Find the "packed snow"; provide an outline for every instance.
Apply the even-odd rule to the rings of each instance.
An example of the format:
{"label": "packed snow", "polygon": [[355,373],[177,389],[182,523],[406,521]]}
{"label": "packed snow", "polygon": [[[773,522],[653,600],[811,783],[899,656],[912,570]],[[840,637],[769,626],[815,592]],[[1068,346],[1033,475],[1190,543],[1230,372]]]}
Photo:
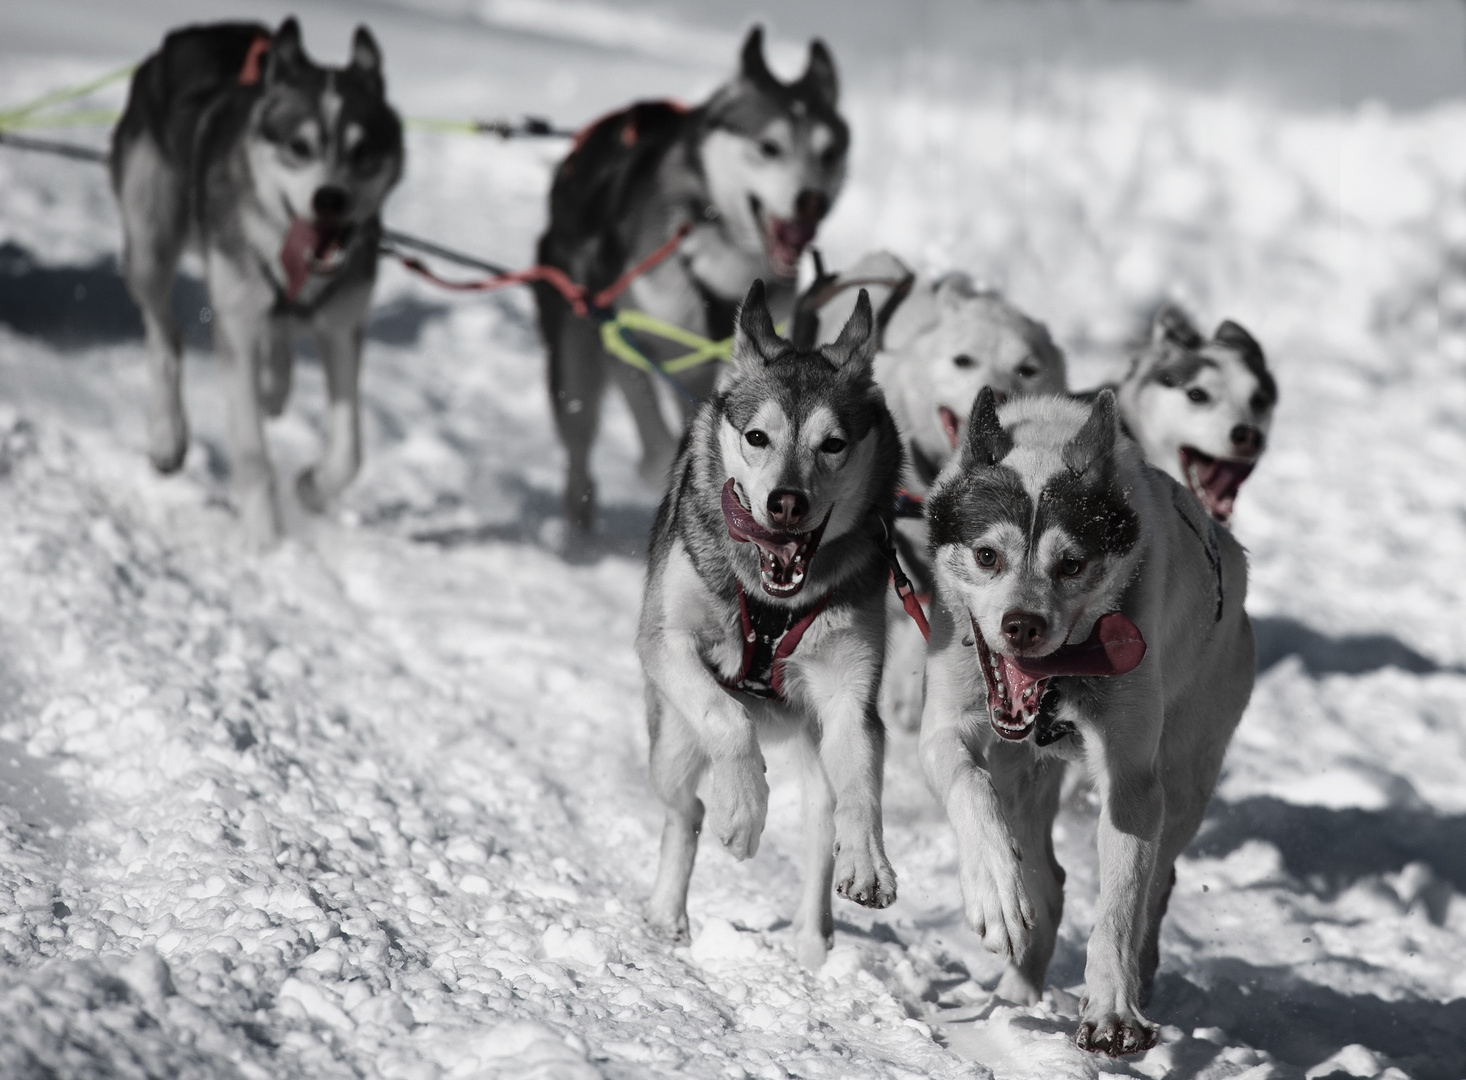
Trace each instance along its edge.
{"label": "packed snow", "polygon": [[[692,944],[674,949],[643,927],[662,814],[646,783],[640,673],[631,647],[654,493],[638,484],[630,419],[612,406],[596,458],[605,509],[598,543],[568,559],[558,509],[561,474],[528,296],[449,297],[385,266],[365,373],[366,466],[340,506],[322,518],[286,506],[288,540],[263,558],[246,552],[229,501],[223,386],[192,284],[187,391],[195,438],[181,476],[153,476],[143,454],[143,354],[110,263],[119,228],[100,168],[0,149],[0,1069],[5,1077],[727,1078],[1092,1077],[1459,1079],[1466,1075],[1466,280],[1466,105],[1293,104],[1225,86],[1183,86],[1145,69],[1014,68],[972,83],[950,53],[902,51],[883,67],[840,58],[854,146],[850,183],[819,240],[832,266],[882,246],[931,271],[960,267],[999,286],[1056,332],[1080,387],[1113,377],[1158,299],[1181,299],[1207,324],[1237,318],[1265,344],[1282,390],[1270,451],[1240,496],[1234,530],[1250,551],[1261,673],[1203,832],[1179,865],[1151,1017],[1164,1025],[1160,1047],[1117,1063],[1071,1045],[1096,886],[1093,797],[1076,782],[1060,817],[1059,858],[1069,871],[1066,916],[1044,1001],[1025,1009],[990,998],[1001,966],[962,925],[952,835],[921,777],[912,732],[892,730],[886,769],[886,830],[901,898],[879,913],[838,901],[836,947],[819,973],[796,966],[789,928],[801,872],[796,789],[790,765],[774,755],[769,828],[757,858],[740,865],[705,838],[691,890]],[[730,67],[736,32],[596,5],[497,0],[467,17],[445,0],[372,9],[394,97],[410,116],[550,115],[574,123],[638,95],[698,98]],[[389,204],[388,224],[510,263],[528,261],[559,145],[412,132],[407,179]],[[0,103],[18,102],[138,57],[174,22],[233,14],[222,5],[150,0],[129,16],[81,2],[44,26],[30,4],[0,10]],[[304,359],[291,409],[269,429],[278,468],[287,478],[319,452],[325,399],[318,366]],[[297,6],[312,53],[339,62],[355,12],[318,0]],[[785,36],[772,55],[789,71],[802,43]],[[83,104],[117,106],[120,86]]]}

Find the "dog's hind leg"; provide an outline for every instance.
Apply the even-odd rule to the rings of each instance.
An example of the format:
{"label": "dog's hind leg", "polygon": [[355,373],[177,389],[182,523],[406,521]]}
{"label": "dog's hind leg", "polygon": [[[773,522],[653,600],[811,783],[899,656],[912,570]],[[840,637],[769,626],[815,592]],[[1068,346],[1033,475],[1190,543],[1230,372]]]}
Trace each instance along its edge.
{"label": "dog's hind leg", "polygon": [[[1055,858],[1051,830],[1058,810],[1064,770],[1062,762],[1035,762],[999,773],[1005,782],[1017,781],[1013,790],[1004,792],[1004,808],[1013,836],[1024,856],[1019,868],[1027,894],[1032,901],[1035,918],[1025,947],[1008,965],[996,988],[996,996],[1023,1004],[1035,1004],[1041,997],[1045,975],[1054,951],[1058,927],[1062,917],[1064,871]],[[993,757],[1011,750],[1001,745],[993,749]]]}
{"label": "dog's hind leg", "polygon": [[182,467],[190,437],[182,397],[182,350],[180,333],[171,311],[171,290],[187,233],[187,198],[182,176],[166,162],[150,136],[143,134],[129,145],[118,147],[122,157],[117,170],[117,194],[124,235],[122,271],[127,287],[141,309],[145,332],[149,374],[147,414],[148,457],[159,473],[169,474]]}
{"label": "dog's hind leg", "polygon": [[800,904],[793,923],[796,957],[805,968],[815,971],[822,965],[833,942],[834,924],[831,901],[834,867],[834,797],[816,746],[808,733],[802,733],[792,741],[799,763],[801,779],[802,821],[806,851],[806,867]]}
{"label": "dog's hind leg", "polygon": [[583,533],[589,533],[593,528],[596,510],[595,487],[590,470],[590,453],[596,437],[608,363],[593,323],[574,316],[567,309],[548,337],[551,400],[557,432],[568,457],[564,505],[567,524]]}
{"label": "dog's hind leg", "polygon": [[361,462],[359,387],[364,327],[370,296],[370,282],[341,294],[317,319],[316,329],[328,391],[327,440],[323,457],[316,465],[302,472],[297,479],[297,494],[305,508],[318,512],[343,491],[356,475]]}
{"label": "dog's hind leg", "polygon": [[693,731],[653,686],[647,689],[648,724],[651,737],[650,771],[652,787],[664,804],[665,814],[657,875],[647,909],[647,922],[682,943],[690,937],[686,902],[705,807],[695,793],[707,760]]}

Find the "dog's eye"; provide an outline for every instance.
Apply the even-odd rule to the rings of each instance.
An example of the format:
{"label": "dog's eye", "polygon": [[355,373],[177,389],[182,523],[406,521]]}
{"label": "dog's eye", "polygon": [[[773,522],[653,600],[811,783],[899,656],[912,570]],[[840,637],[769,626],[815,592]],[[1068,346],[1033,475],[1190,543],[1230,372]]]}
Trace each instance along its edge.
{"label": "dog's eye", "polygon": [[982,547],[975,550],[974,555],[978,566],[987,569],[997,569],[1001,560],[997,551],[989,547]]}
{"label": "dog's eye", "polygon": [[959,354],[953,358],[953,362],[956,367],[965,369],[974,366],[975,362],[971,356],[966,354]]}
{"label": "dog's eye", "polygon": [[1021,377],[1026,379],[1035,377],[1039,372],[1038,367],[1030,363],[1026,363],[1016,368],[1016,373]]}
{"label": "dog's eye", "polygon": [[372,153],[359,149],[352,152],[350,159],[351,168],[360,175],[368,176],[378,171],[383,163],[383,159]]}
{"label": "dog's eye", "polygon": [[313,149],[309,141],[301,137],[295,137],[290,140],[288,148],[294,156],[304,159],[312,156]]}
{"label": "dog's eye", "polygon": [[1187,391],[1187,398],[1194,403],[1200,404],[1204,404],[1211,401],[1211,395],[1204,389],[1198,387],[1194,387]]}
{"label": "dog's eye", "polygon": [[820,160],[823,166],[827,168],[832,168],[839,163],[841,156],[839,149],[835,147],[831,147],[820,153]]}
{"label": "dog's eye", "polygon": [[755,447],[764,447],[768,445],[770,440],[767,434],[761,430],[757,429],[752,429],[745,433],[745,438],[748,444]]}
{"label": "dog's eye", "polygon": [[1270,406],[1270,403],[1266,395],[1259,392],[1254,394],[1250,400],[1250,406],[1253,411],[1257,413],[1262,413],[1267,411]]}
{"label": "dog's eye", "polygon": [[778,158],[783,153],[783,149],[780,144],[772,140],[767,139],[759,141],[759,149],[763,157],[770,159]]}
{"label": "dog's eye", "polygon": [[838,454],[846,448],[847,444],[846,440],[840,438],[835,436],[831,436],[824,440],[820,447],[821,451],[828,454]]}
{"label": "dog's eye", "polygon": [[1058,569],[1060,577],[1074,577],[1082,573],[1086,566],[1085,561],[1077,558],[1067,557],[1060,561]]}

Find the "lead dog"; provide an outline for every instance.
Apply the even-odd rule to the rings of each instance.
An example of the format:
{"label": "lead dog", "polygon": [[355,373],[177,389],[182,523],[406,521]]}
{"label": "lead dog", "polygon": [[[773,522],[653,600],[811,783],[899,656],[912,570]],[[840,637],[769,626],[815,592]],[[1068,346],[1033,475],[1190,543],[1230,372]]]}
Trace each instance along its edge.
{"label": "lead dog", "polygon": [[883,553],[902,456],[895,428],[870,371],[875,345],[871,307],[864,294],[836,342],[801,352],[776,335],[760,281],[754,283],[740,313],[734,347],[735,372],[697,411],[655,521],[637,647],[645,676],[652,786],[667,808],[659,864],[648,920],[679,939],[688,933],[686,898],[705,807],[696,790],[703,780],[709,823],[718,839],[740,860],[757,852],[768,802],[761,743],[791,739],[801,765],[808,868],[794,926],[797,957],[810,969],[822,964],[832,939],[831,882],[843,896],[869,907],[886,907],[896,898],[896,880],[883,849],[881,794],[884,732],[877,710],[885,629],[884,591],[889,571]]}
{"label": "lead dog", "polygon": [[1087,771],[1100,797],[1098,836],[1100,895],[1089,946],[1077,1044],[1113,1055],[1136,1053],[1154,1044],[1157,1030],[1140,1014],[1158,962],[1158,931],[1174,879],[1173,863],[1199,827],[1232,733],[1249,698],[1255,674],[1254,640],[1244,607],[1247,575],[1243,549],[1174,480],[1143,464],[1134,443],[1120,434],[1113,392],[1102,390],[1092,406],[1062,397],[1016,399],[999,409],[986,388],[975,403],[959,456],[942,473],[927,503],[936,583],[920,752],[926,774],[956,833],[965,916],[987,947],[1010,958],[996,995],[1027,1004],[1039,999],[1063,908],[1062,875],[1050,838],[1064,770],[1072,761]]}
{"label": "lead dog", "polygon": [[[722,340],[732,334],[735,307],[755,279],[767,280],[769,301],[781,317],[792,305],[799,259],[843,185],[850,132],[837,109],[838,82],[832,58],[822,42],[811,42],[805,73],[795,82],[783,83],[765,65],[760,28],[747,35],[736,76],[701,106],[690,110],[664,102],[642,102],[600,120],[583,133],[556,172],[550,196],[550,222],[539,244],[539,263],[558,268],[592,292],[603,289],[687,226],[691,229],[673,256],[636,280],[614,306],[638,309],[705,337]],[[652,376],[606,357],[596,322],[575,316],[561,293],[542,283],[535,291],[549,362],[549,384],[557,431],[569,457],[564,505],[568,523],[584,533],[593,526],[595,489],[588,464],[607,374],[621,387],[637,425],[643,453],[639,471],[644,481],[661,488],[679,442],[663,418]],[[708,364],[679,376],[693,398],[710,392],[718,364]],[[646,341],[650,356],[658,357],[658,342]]]}
{"label": "lead dog", "polygon": [[123,276],[143,313],[149,361],[148,442],[151,463],[164,474],[182,466],[189,440],[181,390],[181,342],[170,309],[171,288],[184,247],[191,243],[203,253],[214,316],[214,341],[229,366],[229,419],[234,492],[248,537],[258,547],[274,542],[281,526],[260,412],[276,417],[283,410],[291,386],[292,332],[312,331],[320,348],[330,402],[325,453],[320,463],[299,475],[296,489],[305,506],[318,511],[353,479],[360,462],[358,399],[362,338],[375,275],[382,203],[400,176],[403,159],[401,124],[385,97],[381,53],[365,27],[356,29],[347,68],[318,67],[305,55],[293,17],[273,33],[258,24],[215,24],[174,30],[134,75],[126,108],[113,136],[112,179],[124,231]]}
{"label": "lead dog", "polygon": [[1122,421],[1141,446],[1149,462],[1189,488],[1218,523],[1229,523],[1239,489],[1254,469],[1265,447],[1278,394],[1261,347],[1245,329],[1229,319],[1220,324],[1208,341],[1180,308],[1167,304],[1155,318],[1150,343],[1135,358],[1117,393]]}

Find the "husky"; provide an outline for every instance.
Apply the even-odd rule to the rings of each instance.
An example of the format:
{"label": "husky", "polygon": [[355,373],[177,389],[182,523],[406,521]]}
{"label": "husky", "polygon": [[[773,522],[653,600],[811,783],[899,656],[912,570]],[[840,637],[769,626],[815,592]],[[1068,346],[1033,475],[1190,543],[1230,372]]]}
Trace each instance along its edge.
{"label": "husky", "polygon": [[645,676],[652,786],[666,807],[660,859],[648,920],[678,940],[688,935],[686,897],[705,806],[696,793],[701,780],[713,834],[738,859],[757,852],[769,799],[761,743],[791,741],[801,766],[807,853],[805,885],[794,923],[796,957],[811,970],[822,964],[832,941],[831,889],[864,906],[882,908],[896,899],[896,879],[884,851],[881,800],[884,730],[877,709],[884,643],[888,531],[902,459],[897,430],[871,373],[875,341],[871,305],[863,294],[835,343],[806,352],[776,334],[761,281],[754,282],[738,316],[731,377],[700,406],[672,471],[669,489],[655,518],[637,646]]}
{"label": "husky", "polygon": [[[874,368],[902,435],[909,464],[897,534],[902,560],[920,594],[931,592],[931,572],[927,560],[927,529],[920,510],[922,499],[959,444],[962,427],[978,393],[984,386],[992,388],[999,402],[1021,395],[1065,393],[1067,381],[1066,360],[1044,324],[1028,316],[995,291],[978,287],[968,275],[957,271],[935,276],[914,273],[895,254],[880,252],[865,256],[840,275],[822,276],[801,296],[795,318],[795,334],[813,335],[842,324],[853,304],[854,289],[863,286],[871,292],[881,339]],[[903,729],[914,730],[919,725],[925,644],[915,629],[898,616],[890,634],[881,713]]]}
{"label": "husky", "polygon": [[381,53],[366,27],[355,30],[348,67],[321,68],[304,53],[297,21],[290,17],[273,33],[264,25],[227,23],[188,27],[172,32],[135,73],[124,113],[112,136],[111,177],[124,228],[123,275],[143,313],[149,362],[148,453],[153,466],[164,475],[181,468],[190,441],[181,390],[181,341],[170,310],[170,291],[184,246],[197,246],[206,264],[216,346],[230,366],[229,414],[234,492],[246,532],[254,546],[269,546],[281,530],[261,415],[280,415],[291,390],[293,331],[310,330],[320,349],[330,401],[324,457],[298,477],[297,492],[305,507],[319,511],[351,482],[360,463],[359,370],[364,326],[376,272],[381,207],[403,167],[402,123],[386,100]]}
{"label": "husky", "polygon": [[[781,82],[764,62],[761,28],[747,35],[736,76],[700,107],[687,109],[665,102],[643,102],[599,120],[582,133],[554,175],[547,227],[539,243],[538,259],[593,292],[605,288],[685,228],[690,229],[673,256],[635,280],[614,306],[635,308],[709,339],[731,337],[736,304],[756,278],[766,280],[769,303],[781,318],[792,306],[799,259],[840,192],[845,176],[850,130],[837,110],[838,80],[831,54],[819,40],[810,43],[806,70],[796,82]],[[607,372],[625,394],[639,432],[643,455],[638,472],[651,486],[662,487],[678,444],[663,415],[651,376],[606,356],[595,320],[578,317],[556,289],[540,283],[535,291],[549,362],[549,384],[556,429],[569,457],[564,505],[568,523],[584,534],[593,527],[596,495],[589,464]],[[717,365],[709,364],[678,376],[684,414],[713,388]],[[665,357],[649,340],[648,355]]]}
{"label": "husky", "polygon": [[1253,470],[1265,448],[1279,392],[1260,345],[1243,327],[1230,320],[1222,322],[1208,341],[1181,309],[1168,304],[1155,316],[1150,343],[1136,357],[1117,391],[1122,421],[1140,445],[1148,461],[1187,487],[1218,523],[1229,523],[1240,487]]}
{"label": "husky", "polygon": [[978,395],[958,455],[941,474],[927,502],[935,585],[920,751],[925,773],[957,836],[960,881],[967,921],[989,949],[1009,957],[996,996],[1031,1005],[1041,993],[1063,907],[1063,871],[1055,859],[1051,834],[1066,765],[1082,764],[1099,796],[1100,898],[1088,952],[1077,1045],[1117,1056],[1154,1046],[1158,1032],[1142,1015],[1158,961],[1158,931],[1174,881],[1174,862],[1196,832],[1216,781],[1228,743],[1250,696],[1255,673],[1255,642],[1244,607],[1248,572],[1242,547],[1176,481],[1143,463],[1137,446],[1120,431],[1114,392],[1103,389],[1092,404],[1059,397],[1013,398],[999,410],[992,390]]}

